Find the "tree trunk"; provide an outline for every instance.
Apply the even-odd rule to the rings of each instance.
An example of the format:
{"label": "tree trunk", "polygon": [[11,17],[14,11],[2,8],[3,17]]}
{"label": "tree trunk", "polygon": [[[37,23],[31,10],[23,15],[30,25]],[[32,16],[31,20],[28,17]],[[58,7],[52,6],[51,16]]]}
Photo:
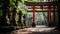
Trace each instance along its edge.
{"label": "tree trunk", "polygon": [[3,14],[1,24],[1,26],[8,26],[7,22],[6,21],[6,17],[7,15],[9,19],[10,17],[9,16],[11,15],[8,16],[9,11],[10,13],[9,7],[9,3],[10,5],[9,0],[4,0],[3,4],[3,8],[2,11],[3,9]]}
{"label": "tree trunk", "polygon": [[[9,19],[10,18],[10,11],[9,8],[10,8],[9,4],[10,4],[9,0],[5,0],[3,1],[2,11],[3,11],[2,19],[0,24],[0,30],[2,30],[1,32],[6,32],[6,31],[9,31],[9,28],[8,29],[6,27],[10,25],[7,23],[7,18]],[[6,16],[8,17],[6,18]],[[4,26],[4,27],[3,26]],[[3,28],[2,28],[3,27]]]}
{"label": "tree trunk", "polygon": [[59,31],[60,31],[60,1],[58,0],[57,5],[58,3],[57,7],[58,15],[58,21],[56,29]]}
{"label": "tree trunk", "polygon": [[21,20],[22,14],[22,12],[20,10],[18,15],[19,15],[18,25],[21,27],[19,28],[23,28],[23,25]]}

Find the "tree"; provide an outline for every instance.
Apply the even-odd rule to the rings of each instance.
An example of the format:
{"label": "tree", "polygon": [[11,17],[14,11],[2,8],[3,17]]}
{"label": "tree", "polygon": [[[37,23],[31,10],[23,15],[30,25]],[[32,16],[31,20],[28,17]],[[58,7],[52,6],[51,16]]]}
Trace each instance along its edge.
{"label": "tree", "polygon": [[[20,11],[23,12],[25,9],[24,10],[21,9],[21,10],[18,8],[18,1],[20,2],[21,1],[21,3],[24,3],[24,1],[21,1],[21,0],[0,0],[0,10],[2,14],[0,14],[1,16],[0,16],[0,24],[1,26],[0,27],[2,27],[2,26],[9,26],[10,27],[10,26],[13,26],[14,27],[14,26],[20,26],[18,25],[19,23],[17,21],[20,21],[16,19],[16,14],[18,15],[17,11],[18,12]],[[14,23],[12,24],[12,22]],[[13,28],[13,29],[15,29]],[[21,8],[21,7],[20,8]]]}
{"label": "tree", "polygon": [[58,0],[57,5],[58,3],[57,7],[58,15],[58,21],[56,29],[59,31],[60,31],[60,1]]}

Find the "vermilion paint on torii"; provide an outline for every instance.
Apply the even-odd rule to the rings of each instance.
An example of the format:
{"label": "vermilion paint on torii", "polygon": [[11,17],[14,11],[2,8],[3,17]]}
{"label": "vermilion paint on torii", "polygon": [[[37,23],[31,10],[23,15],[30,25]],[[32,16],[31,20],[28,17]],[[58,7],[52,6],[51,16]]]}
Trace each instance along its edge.
{"label": "vermilion paint on torii", "polygon": [[50,2],[46,3],[47,2],[39,3],[41,2],[37,3],[26,3],[26,6],[32,6],[33,11],[32,9],[33,15],[33,23],[35,23],[35,6],[48,6],[48,22],[52,21],[51,20],[51,6],[57,6],[57,3],[51,3],[53,2],[49,3]]}

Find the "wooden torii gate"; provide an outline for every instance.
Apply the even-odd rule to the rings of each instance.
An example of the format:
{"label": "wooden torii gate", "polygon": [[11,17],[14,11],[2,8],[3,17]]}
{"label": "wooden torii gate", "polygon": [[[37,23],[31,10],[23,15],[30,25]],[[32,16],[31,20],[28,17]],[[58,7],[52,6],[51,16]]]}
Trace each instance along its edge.
{"label": "wooden torii gate", "polygon": [[51,6],[57,6],[57,3],[55,2],[26,2],[26,4],[25,2],[26,6],[32,6],[33,11],[32,9],[33,15],[33,23],[35,23],[35,6],[48,6],[48,23],[52,22],[51,21],[51,13],[52,9],[51,11]]}

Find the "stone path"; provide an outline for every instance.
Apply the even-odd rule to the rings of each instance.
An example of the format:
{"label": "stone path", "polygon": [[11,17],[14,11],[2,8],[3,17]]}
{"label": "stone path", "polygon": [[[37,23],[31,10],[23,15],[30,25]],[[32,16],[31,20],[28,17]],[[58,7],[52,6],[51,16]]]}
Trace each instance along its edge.
{"label": "stone path", "polygon": [[32,28],[33,27],[29,28],[21,29],[11,32],[10,34],[32,34],[34,31],[35,33],[34,34],[36,33],[37,34],[38,32],[41,33],[48,33],[55,32],[53,31],[54,27],[50,28],[51,27],[47,27],[43,25],[38,26],[38,24],[36,27]]}

